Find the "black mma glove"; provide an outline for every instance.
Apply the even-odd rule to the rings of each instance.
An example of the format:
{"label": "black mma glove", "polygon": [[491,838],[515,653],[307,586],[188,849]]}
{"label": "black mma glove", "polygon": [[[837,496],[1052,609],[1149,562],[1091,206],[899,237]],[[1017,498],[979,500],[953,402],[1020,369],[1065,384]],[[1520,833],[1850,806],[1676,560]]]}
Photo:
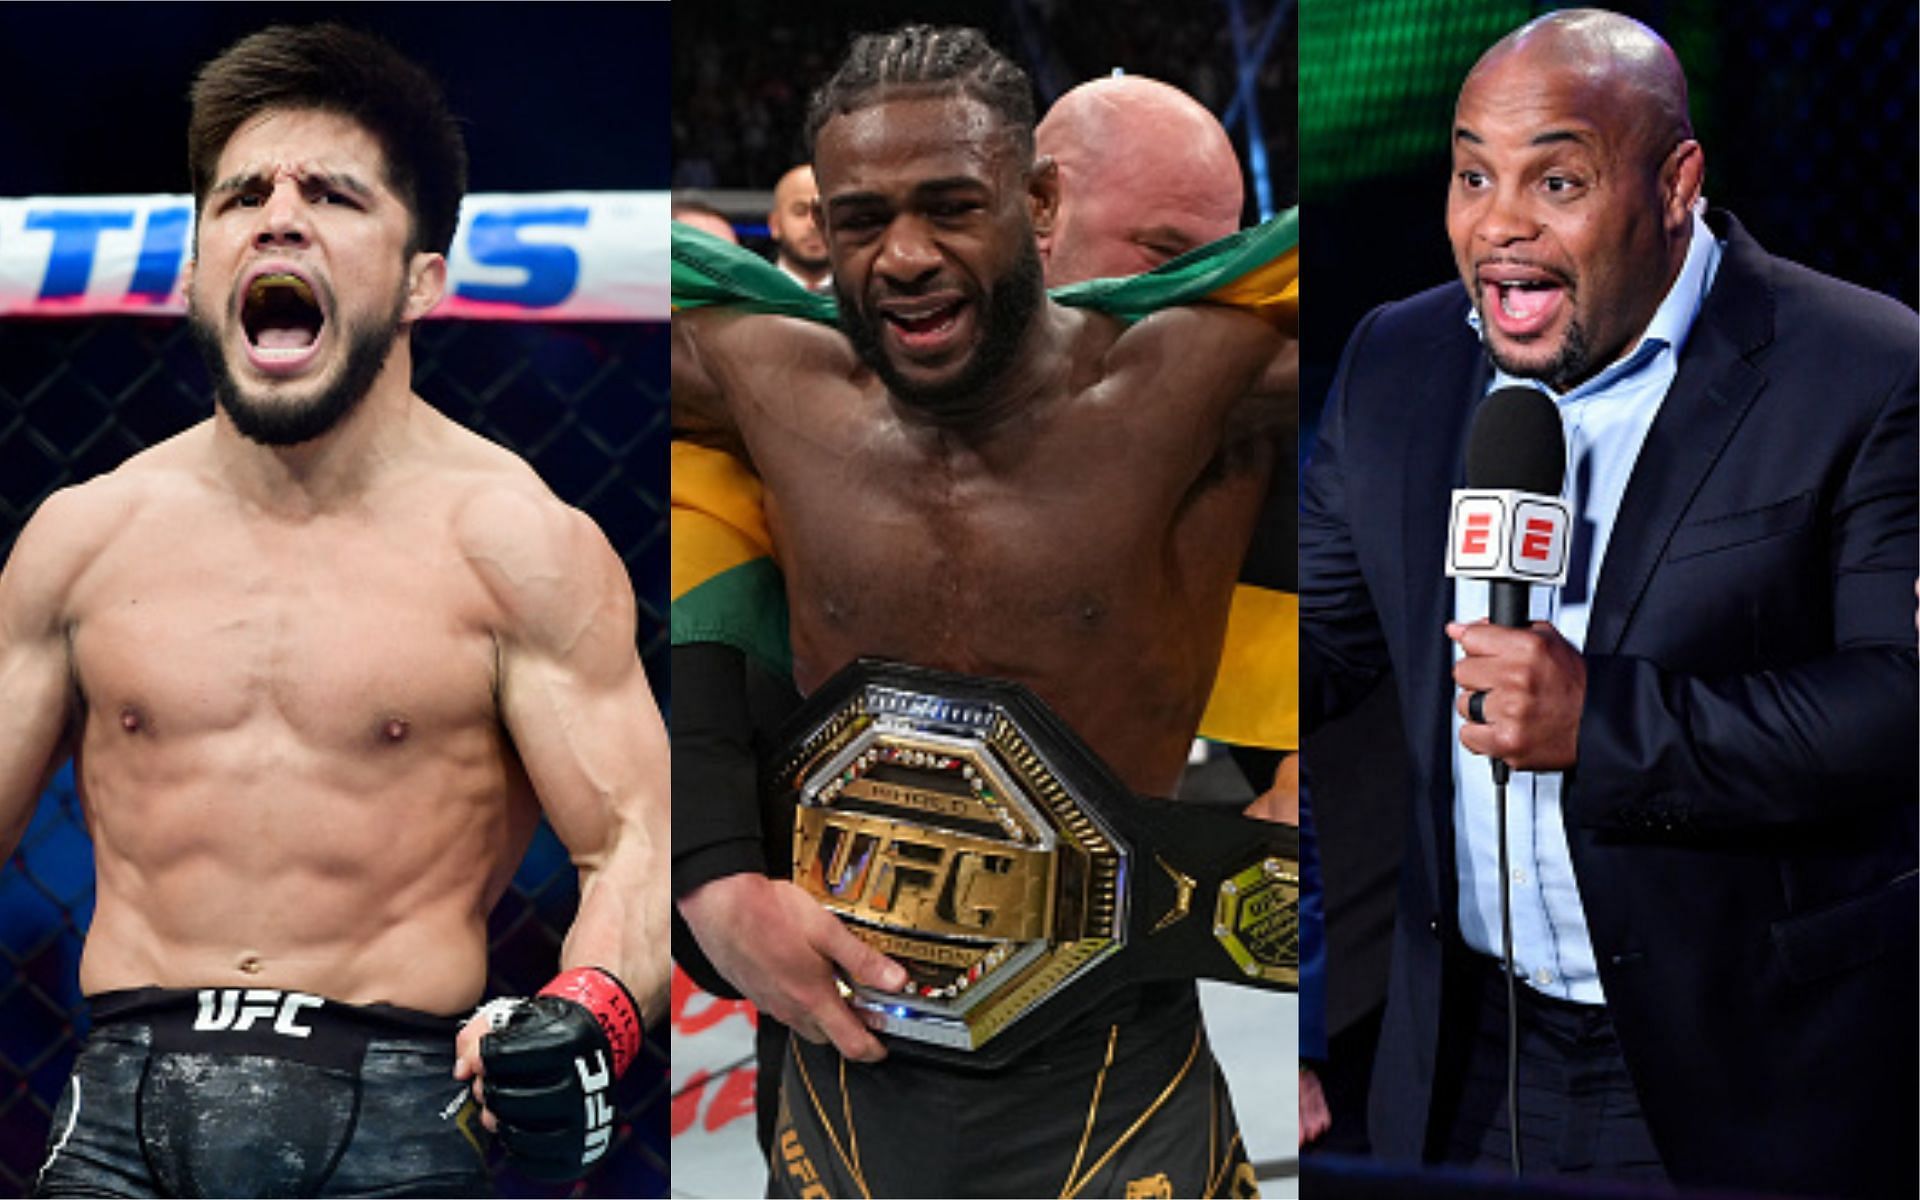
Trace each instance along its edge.
{"label": "black mma glove", "polygon": [[515,1169],[530,1177],[554,1182],[580,1179],[608,1149],[614,1125],[613,1084],[636,1056],[642,1036],[637,1006],[619,979],[599,968],[581,968],[562,973],[531,1000],[495,1000],[482,1008],[492,1029],[480,1042],[484,1106],[498,1121],[498,1134]]}

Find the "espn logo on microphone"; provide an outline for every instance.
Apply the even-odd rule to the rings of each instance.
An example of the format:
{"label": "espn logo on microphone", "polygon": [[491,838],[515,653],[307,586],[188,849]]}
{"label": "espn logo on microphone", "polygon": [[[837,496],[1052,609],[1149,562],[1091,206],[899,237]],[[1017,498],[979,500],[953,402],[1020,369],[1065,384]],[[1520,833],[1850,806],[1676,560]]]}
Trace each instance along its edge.
{"label": "espn logo on microphone", "polygon": [[1451,577],[1515,580],[1533,584],[1561,585],[1566,581],[1570,517],[1568,505],[1558,498],[1514,490],[1458,489],[1454,490],[1446,572]]}

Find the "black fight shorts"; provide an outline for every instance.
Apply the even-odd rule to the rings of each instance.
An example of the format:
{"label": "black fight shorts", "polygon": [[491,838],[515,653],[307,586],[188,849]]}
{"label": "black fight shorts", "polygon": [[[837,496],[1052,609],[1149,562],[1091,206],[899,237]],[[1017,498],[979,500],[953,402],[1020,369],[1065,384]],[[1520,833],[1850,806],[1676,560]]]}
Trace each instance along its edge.
{"label": "black fight shorts", "polygon": [[1222,1074],[1207,1045],[1192,983],[1154,984],[1123,993],[1003,1071],[975,1072],[913,1061],[897,1052],[880,1064],[849,1063],[830,1047],[791,1038],[770,1168],[770,1195],[785,1197],[1252,1197],[1258,1194]]}
{"label": "black fight shorts", "polygon": [[464,1083],[452,1079],[458,1020],[383,1005],[349,1006],[303,993],[267,989],[135,990],[104,993],[91,999],[94,1026],[53,1117],[47,1158],[34,1189],[38,1196],[483,1196],[492,1191],[483,1155],[477,1109]]}

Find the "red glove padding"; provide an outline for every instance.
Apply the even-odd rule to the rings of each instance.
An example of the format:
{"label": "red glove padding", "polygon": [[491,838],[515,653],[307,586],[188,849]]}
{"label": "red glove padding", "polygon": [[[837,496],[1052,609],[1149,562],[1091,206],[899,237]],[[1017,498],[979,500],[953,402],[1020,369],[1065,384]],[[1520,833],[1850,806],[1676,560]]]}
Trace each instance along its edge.
{"label": "red glove padding", "polygon": [[613,1123],[612,1084],[637,1055],[642,1035],[636,1003],[617,978],[600,968],[580,968],[563,973],[531,1000],[514,1002],[504,1021],[480,1040],[484,1104],[498,1121],[498,1133],[514,1166],[527,1175],[547,1180],[569,1180],[581,1177],[609,1148]]}
{"label": "red glove padding", "polygon": [[622,1077],[638,1053],[642,1040],[642,1027],[636,1002],[624,984],[610,972],[598,967],[584,967],[563,972],[538,992],[537,996],[554,996],[569,1000],[587,1009],[600,1026],[608,1041],[613,1057],[613,1070],[616,1077]]}

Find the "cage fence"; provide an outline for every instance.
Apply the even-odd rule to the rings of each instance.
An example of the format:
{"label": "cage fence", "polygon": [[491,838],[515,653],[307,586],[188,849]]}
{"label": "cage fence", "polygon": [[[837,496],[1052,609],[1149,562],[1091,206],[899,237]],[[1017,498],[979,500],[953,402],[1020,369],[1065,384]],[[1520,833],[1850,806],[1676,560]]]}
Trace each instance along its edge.
{"label": "cage fence", "polygon": [[[418,326],[414,342],[416,390],[444,413],[523,456],[562,499],[592,515],[626,563],[639,601],[640,650],[657,700],[667,705],[667,331],[665,323],[520,323],[441,321]],[[183,322],[165,317],[0,320],[0,561],[37,505],[55,490],[112,469],[130,455],[210,415],[206,373]],[[17,853],[0,870],[0,1194],[25,1195],[44,1156],[51,1115],[88,1025],[77,977],[82,942],[93,907],[93,856],[69,768],[63,768],[43,795]],[[490,995],[529,995],[551,977],[578,899],[577,880],[565,850],[544,824],[490,921]],[[501,1195],[667,1195],[669,1098],[665,1038],[647,1047],[619,1086],[616,1136],[603,1167],[581,1184],[562,1190],[497,1171]]]}

